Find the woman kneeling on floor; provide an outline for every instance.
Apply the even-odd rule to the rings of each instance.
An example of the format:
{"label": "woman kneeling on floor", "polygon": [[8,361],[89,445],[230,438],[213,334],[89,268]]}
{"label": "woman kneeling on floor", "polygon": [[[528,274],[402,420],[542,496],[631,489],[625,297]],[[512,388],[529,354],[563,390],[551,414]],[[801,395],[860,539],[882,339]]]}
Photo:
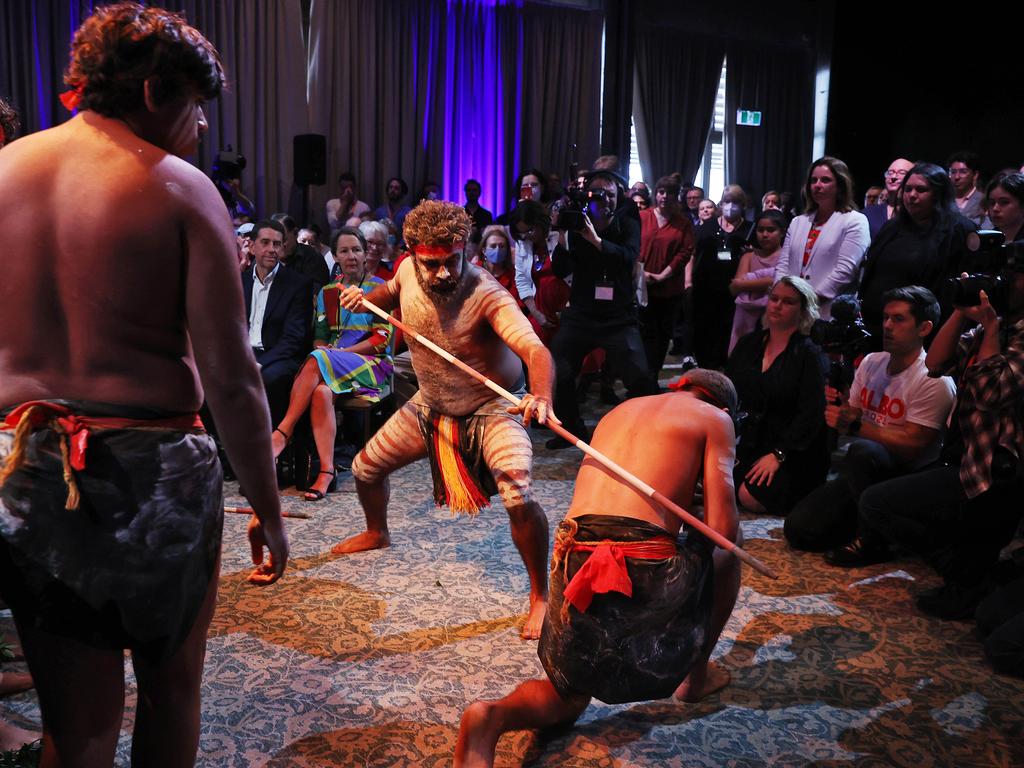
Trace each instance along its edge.
{"label": "woman kneeling on floor", "polygon": [[307,501],[323,500],[335,477],[334,448],[337,425],[334,409],[334,397],[343,393],[376,402],[393,368],[388,348],[392,326],[370,313],[354,313],[341,307],[338,296],[347,286],[358,286],[366,294],[383,282],[380,278],[365,274],[366,240],[357,228],[346,227],[339,230],[333,249],[341,273],[318,293],[316,309],[315,347],[295,378],[286,414],[273,432],[274,456],[279,455],[289,441],[297,422],[308,408],[321,470],[305,495]]}

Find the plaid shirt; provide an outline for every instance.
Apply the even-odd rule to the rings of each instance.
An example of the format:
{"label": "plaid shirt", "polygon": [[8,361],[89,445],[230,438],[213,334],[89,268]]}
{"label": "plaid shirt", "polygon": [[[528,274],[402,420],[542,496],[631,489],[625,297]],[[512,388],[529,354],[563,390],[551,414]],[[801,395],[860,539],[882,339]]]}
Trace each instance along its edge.
{"label": "plaid shirt", "polygon": [[997,447],[1003,447],[1019,460],[1024,456],[1024,325],[1022,319],[1007,328],[1000,328],[1000,353],[979,362],[975,362],[983,337],[981,325],[970,330],[961,337],[958,348],[956,370],[959,383],[956,413],[965,449],[961,461],[959,477],[967,498],[975,498],[993,485],[992,460]]}

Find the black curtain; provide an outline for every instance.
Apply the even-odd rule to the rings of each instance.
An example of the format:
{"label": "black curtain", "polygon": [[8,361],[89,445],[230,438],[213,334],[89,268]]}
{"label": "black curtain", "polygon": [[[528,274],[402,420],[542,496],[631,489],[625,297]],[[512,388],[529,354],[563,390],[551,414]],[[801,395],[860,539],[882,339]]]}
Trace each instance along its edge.
{"label": "black curtain", "polygon": [[[727,56],[725,130],[726,183],[737,183],[753,198],[760,198],[768,189],[797,191],[801,188],[811,157],[813,137],[813,113],[815,78],[812,52],[808,49],[747,42],[736,42],[729,45]],[[762,111],[762,123],[758,126],[737,126],[736,117],[738,109]]]}
{"label": "black curtain", "polygon": [[721,40],[689,35],[677,30],[649,27],[637,33],[635,56],[634,114],[641,165],[645,179],[651,184],[661,176],[679,170],[684,182],[691,180],[699,167],[711,125],[725,48]]}
{"label": "black curtain", "polygon": [[[635,9],[631,0],[607,0],[605,8],[605,56],[601,146],[601,153],[617,155],[625,163],[629,159],[631,140],[631,120],[633,109]],[[581,167],[589,167],[584,159]]]}

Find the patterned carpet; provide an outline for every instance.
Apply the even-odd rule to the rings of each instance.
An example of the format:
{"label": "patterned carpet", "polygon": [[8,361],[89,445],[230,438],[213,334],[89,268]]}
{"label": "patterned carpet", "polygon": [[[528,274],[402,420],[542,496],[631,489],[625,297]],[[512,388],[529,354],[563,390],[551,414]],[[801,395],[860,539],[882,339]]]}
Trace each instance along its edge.
{"label": "patterned carpet", "polygon": [[[283,581],[264,590],[247,585],[246,517],[228,515],[218,609],[211,628],[205,676],[199,766],[449,766],[462,708],[472,699],[507,694],[518,682],[541,674],[534,643],[521,642],[516,632],[526,605],[527,577],[512,543],[500,503],[474,520],[456,519],[432,506],[427,467],[420,462],[392,478],[392,548],[338,559],[328,552],[332,543],[362,528],[362,515],[350,482],[318,505],[285,494],[285,508],[313,513],[313,519],[288,521],[294,558]],[[781,520],[746,517],[742,524],[748,548],[783,574],[775,583],[746,569],[738,606],[715,653],[734,676],[730,686],[696,706],[663,701],[615,706],[592,703],[575,729],[552,733],[516,732],[498,742],[499,766],[1024,766],[1024,682],[994,675],[985,664],[971,624],[932,621],[915,611],[913,593],[934,583],[934,576],[918,562],[908,561],[847,572],[826,567],[818,557],[791,553],[782,540]],[[553,526],[567,509],[579,454],[573,450],[551,453],[539,447],[547,433],[535,433],[537,494]],[[32,692],[5,699],[0,711],[22,725],[38,724],[38,709]],[[129,689],[125,727],[129,733],[136,699],[133,684]],[[128,740],[122,737],[117,765],[128,765]]]}

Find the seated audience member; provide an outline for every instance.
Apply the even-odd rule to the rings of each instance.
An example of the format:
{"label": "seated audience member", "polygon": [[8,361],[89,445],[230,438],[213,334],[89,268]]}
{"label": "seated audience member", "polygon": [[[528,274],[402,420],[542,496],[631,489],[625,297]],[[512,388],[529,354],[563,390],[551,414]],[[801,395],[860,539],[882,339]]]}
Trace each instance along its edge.
{"label": "seated audience member", "polygon": [[480,262],[484,269],[490,274],[515,297],[520,306],[524,306],[519,297],[516,285],[516,276],[512,256],[511,242],[506,229],[499,225],[492,224],[484,229],[481,234]]}
{"label": "seated audience member", "polygon": [[[864,204],[865,210],[866,212],[867,207],[877,205],[885,202],[886,194],[885,188],[880,186],[869,186],[865,193]],[[873,238],[876,232],[871,232]]]}
{"label": "seated audience member", "polygon": [[333,404],[337,394],[349,394],[373,401],[380,399],[381,390],[392,370],[392,363],[388,348],[392,326],[370,313],[354,313],[341,307],[339,293],[349,286],[358,286],[365,295],[384,281],[368,274],[365,267],[366,242],[358,228],[343,227],[336,236],[335,253],[341,272],[339,279],[320,290],[317,299],[314,350],[307,358],[294,381],[286,414],[274,429],[273,442],[275,457],[284,449],[302,415],[309,409],[314,439],[319,459],[320,471],[303,498],[309,501],[324,499],[335,479],[334,450],[337,425]]}
{"label": "seated audience member", "polygon": [[249,342],[259,366],[273,422],[284,416],[292,381],[311,345],[312,289],[310,280],[280,263],[285,231],[280,222],[264,220],[256,223],[252,246],[253,268],[241,274],[249,329]]}
{"label": "seated audience member", "polygon": [[640,210],[641,234],[640,260],[643,264],[643,274],[647,284],[647,305],[639,308],[640,324],[649,371],[653,380],[657,380],[672,338],[676,319],[680,310],[685,286],[685,268],[693,256],[695,237],[689,217],[684,214],[679,203],[679,184],[673,177],[667,176],[658,180],[655,186],[655,207]]}
{"label": "seated audience member", "polygon": [[979,188],[980,178],[980,158],[976,153],[968,151],[961,151],[950,156],[946,166],[955,196],[955,205],[960,214],[969,220],[976,226],[981,226],[986,217],[984,205],[985,195]]}
{"label": "seated audience member", "polygon": [[251,249],[254,232],[254,224],[250,223],[246,223],[239,226],[235,229],[236,241],[236,248],[240,272],[244,272],[251,268],[253,262]]}
{"label": "seated audience member", "polygon": [[331,270],[324,261],[322,255],[315,249],[307,245],[300,244],[297,239],[298,228],[294,219],[286,213],[276,213],[271,216],[272,220],[280,222],[284,226],[285,232],[284,248],[280,260],[292,270],[304,275],[312,281],[312,288],[314,292],[318,290],[330,280]]}
{"label": "seated audience member", "polygon": [[763,195],[761,203],[762,203],[762,211],[774,210],[782,212],[782,197],[780,193],[771,189]]}
{"label": "seated audience member", "polygon": [[[684,212],[690,219],[692,225],[696,228],[703,222],[699,215],[699,206],[705,199],[705,192],[701,187],[690,185],[685,185],[681,193],[685,208]],[[712,217],[708,216],[705,220]]]}
{"label": "seated audience member", "polygon": [[478,203],[482,192],[482,188],[479,181],[475,179],[468,179],[464,186],[464,193],[466,197],[466,201],[464,207],[471,218],[473,223],[473,229],[480,232],[493,223],[493,216],[491,212],[484,208]]}
{"label": "seated audience member", "polygon": [[994,179],[988,186],[986,192],[988,215],[994,227],[1004,234],[1006,244],[1024,238],[1024,174],[1013,173]]}
{"label": "seated audience member", "polygon": [[[857,530],[857,504],[865,487],[930,466],[939,458],[942,433],[955,399],[955,387],[950,377],[929,378],[922,345],[939,319],[939,305],[934,295],[924,287],[912,286],[888,291],[883,298],[883,351],[867,355],[858,366],[846,404],[841,404],[841,393],[827,386],[825,420],[828,426],[853,438],[836,478],[817,488],[797,504],[786,518],[784,532],[791,545],[799,550],[820,551],[849,544]],[[832,563],[850,553],[860,554],[862,543],[857,541],[825,556]]]}
{"label": "seated audience member", "polygon": [[822,157],[811,164],[803,192],[806,212],[791,221],[776,271],[777,278],[787,275],[799,276],[811,283],[817,295],[820,314],[825,319],[830,318],[830,306],[833,299],[855,287],[863,259],[870,241],[868,222],[863,214],[855,210],[853,181],[845,162],[831,157]]}
{"label": "seated audience member", "polygon": [[815,291],[806,280],[786,275],[771,288],[763,323],[765,327],[740,339],[729,359],[726,372],[738,391],[742,411],[748,414],[740,424],[737,461],[734,472],[738,500],[742,506],[753,512],[786,515],[794,504],[825,480],[829,462],[826,425],[824,420],[826,363],[821,351],[806,334],[818,316]]}
{"label": "seated audience member", "polygon": [[356,177],[349,170],[339,174],[338,183],[339,196],[326,202],[326,214],[328,225],[332,233],[351,222],[356,226],[363,215],[370,212],[370,206],[363,201],[358,199]]}
{"label": "seated audience member", "polygon": [[757,329],[767,304],[767,294],[774,282],[774,273],[786,232],[786,220],[779,209],[767,209],[755,220],[755,244],[752,250],[745,252],[741,258],[734,278],[729,285],[729,291],[735,298],[735,309],[729,349],[730,355],[739,338]]}
{"label": "seated audience member", "polygon": [[367,275],[377,277],[385,281],[391,279],[394,275],[393,266],[393,250],[389,242],[388,230],[385,225],[378,221],[364,221],[358,227],[366,242],[365,266]]}
{"label": "seated audience member", "polygon": [[873,485],[862,493],[858,517],[858,536],[861,541],[884,542],[860,550],[871,555],[858,561],[851,558],[842,564],[855,565],[882,561],[888,545],[898,545],[923,556],[945,581],[941,587],[921,593],[917,599],[918,608],[931,615],[948,619],[968,618],[989,588],[990,571],[1003,547],[1010,541],[1021,518],[1021,463],[1024,458],[1024,375],[1024,272],[1005,267],[1000,274],[1006,284],[1006,296],[994,308],[983,291],[978,306],[957,306],[933,340],[925,359],[931,376],[953,373],[959,389],[942,456],[947,464]]}
{"label": "seated audience member", "polygon": [[692,271],[694,350],[698,363],[705,368],[718,368],[724,365],[727,357],[734,310],[733,298],[728,289],[743,254],[749,245],[753,224],[745,219],[747,196],[739,185],[728,185],[723,192],[720,217],[705,222],[697,232],[694,263]]}
{"label": "seated audience member", "polygon": [[880,199],[875,205],[866,206],[864,210],[865,216],[868,220],[870,239],[874,239],[886,222],[894,217],[898,208],[900,189],[909,170],[913,167],[914,163],[904,158],[898,158],[891,162],[884,175],[884,186],[885,190],[884,199]]}
{"label": "seated audience member", "polygon": [[332,271],[335,265],[334,256],[328,244],[321,241],[322,231],[319,226],[314,223],[298,230],[296,239],[299,244],[307,245],[317,252],[321,254],[329,271]]}
{"label": "seated audience member", "polygon": [[408,194],[408,185],[401,177],[393,177],[388,180],[386,187],[386,200],[383,204],[373,211],[372,217],[376,222],[386,219],[392,221],[396,230],[400,233],[406,215],[412,209],[403,202]]}
{"label": "seated audience member", "polygon": [[901,185],[897,215],[881,229],[866,256],[859,291],[862,313],[867,330],[871,332],[877,350],[882,339],[881,326],[882,296],[892,288],[908,285],[921,285],[940,298],[941,318],[948,317],[951,307],[945,299],[944,283],[949,278],[959,275],[963,260],[967,254],[966,237],[976,226],[956,212],[950,180],[939,166],[928,163],[918,163],[912,167]]}
{"label": "seated audience member", "polygon": [[[555,409],[567,430],[584,439],[588,434],[578,407],[576,392],[577,381],[585,356],[597,347],[605,349],[607,365],[620,376],[632,397],[658,393],[656,381],[650,376],[642,343],[637,315],[633,274],[640,247],[640,223],[631,216],[621,214],[619,209],[626,192],[620,176],[611,171],[601,170],[589,174],[586,190],[590,200],[584,212],[582,228],[574,231],[562,230],[551,258],[553,274],[563,279],[571,274],[570,304],[562,313],[559,326],[551,345],[557,376]],[[568,447],[567,440],[557,437],[547,441],[548,449]]]}
{"label": "seated audience member", "polygon": [[527,310],[531,324],[545,345],[549,345],[558,328],[559,316],[568,302],[570,292],[568,284],[553,269],[551,256],[558,242],[559,232],[552,230],[549,216],[541,203],[531,200],[522,200],[510,213],[508,219],[508,229],[514,244],[514,266],[517,295]]}
{"label": "seated audience member", "polygon": [[[462,717],[454,762],[456,768],[492,765],[498,736],[509,730],[571,724],[580,716],[593,696],[610,704],[673,697],[686,702],[698,702],[730,683],[729,671],[709,658],[734,607],[740,584],[740,560],[691,529],[679,538],[680,519],[648,502],[587,457],[580,470],[568,515],[556,532],[551,579],[551,600],[537,652],[547,677],[523,683],[503,700],[471,703]],[[703,477],[705,517],[709,526],[733,542],[740,536],[730,477],[724,469],[734,461],[734,431],[726,410],[735,406],[735,391],[720,373],[697,370],[685,375],[680,391],[629,401],[606,415],[595,432],[594,446],[628,469],[642,473],[683,508],[691,504],[697,479]],[[636,424],[645,424],[644,440],[634,439]]]}

